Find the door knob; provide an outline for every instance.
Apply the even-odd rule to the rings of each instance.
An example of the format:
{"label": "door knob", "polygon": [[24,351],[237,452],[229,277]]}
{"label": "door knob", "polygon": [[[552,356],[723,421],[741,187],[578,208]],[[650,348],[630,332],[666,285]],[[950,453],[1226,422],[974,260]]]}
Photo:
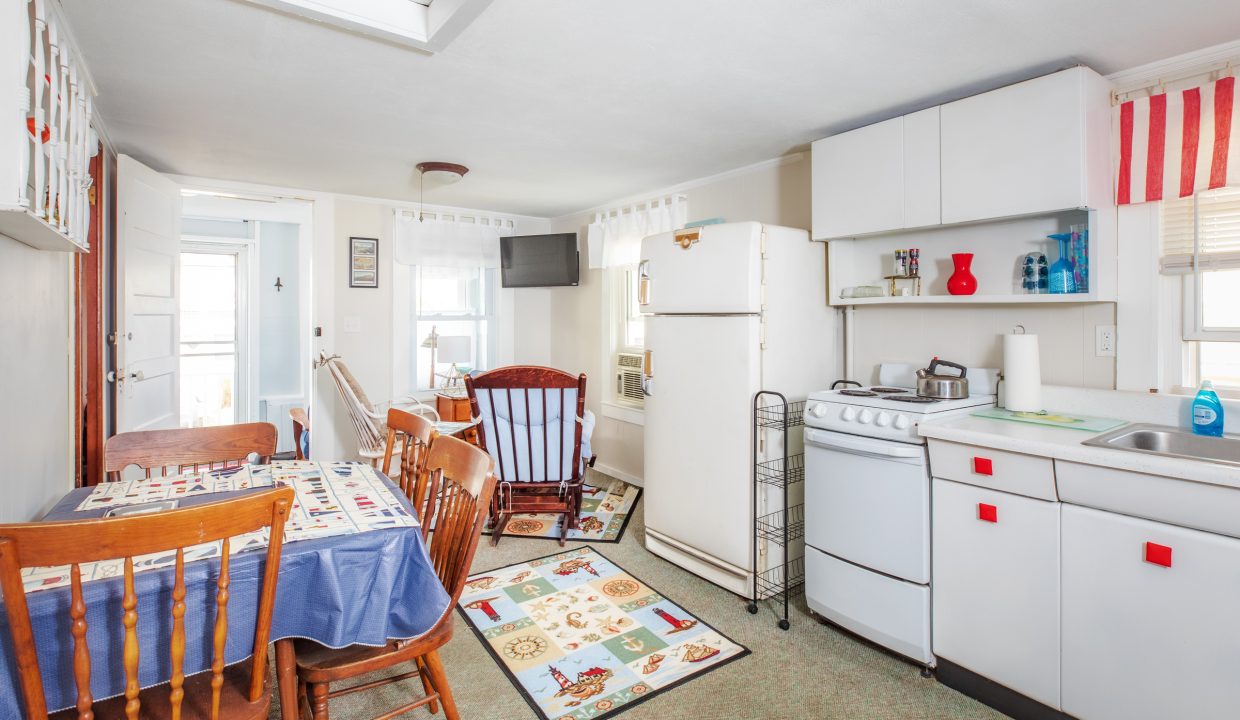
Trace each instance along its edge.
{"label": "door knob", "polygon": [[145,376],[144,377],[144,372],[139,370],[128,374],[129,379],[138,380],[143,380]]}

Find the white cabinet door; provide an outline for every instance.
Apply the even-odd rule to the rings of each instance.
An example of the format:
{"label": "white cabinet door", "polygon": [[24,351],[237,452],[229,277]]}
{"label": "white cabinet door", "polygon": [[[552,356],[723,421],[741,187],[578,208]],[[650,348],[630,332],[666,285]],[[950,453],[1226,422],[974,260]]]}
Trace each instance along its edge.
{"label": "white cabinet door", "polygon": [[816,141],[812,146],[812,213],[813,235],[815,239],[835,238],[903,228],[904,221],[903,117],[893,119]]}
{"label": "white cabinet door", "polygon": [[1067,209],[1085,206],[1085,141],[1084,68],[1074,68],[950,103],[941,107],[941,141],[942,223],[953,223]]}
{"label": "white cabinet door", "polygon": [[904,228],[914,228],[937,225],[941,222],[940,171],[940,109],[938,106],[903,117]]}
{"label": "white cabinet door", "polygon": [[1063,711],[1086,720],[1130,720],[1178,718],[1233,720],[1240,716],[1240,568],[1240,540],[1066,504],[1062,512],[1062,565]]}
{"label": "white cabinet door", "polygon": [[1059,582],[1059,504],[934,478],[933,483],[933,638],[935,655],[951,661],[1051,707],[1060,707]]}

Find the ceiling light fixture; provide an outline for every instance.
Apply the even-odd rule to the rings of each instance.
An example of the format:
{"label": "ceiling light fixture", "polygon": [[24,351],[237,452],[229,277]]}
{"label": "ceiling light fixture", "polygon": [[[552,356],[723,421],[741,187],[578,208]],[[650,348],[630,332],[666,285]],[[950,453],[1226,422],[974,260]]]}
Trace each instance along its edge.
{"label": "ceiling light fixture", "polygon": [[441,186],[453,184],[459,181],[469,172],[469,168],[463,165],[453,163],[434,161],[417,163],[416,168],[419,172],[419,221],[423,221],[422,204],[422,198],[425,182],[430,181],[433,186]]}

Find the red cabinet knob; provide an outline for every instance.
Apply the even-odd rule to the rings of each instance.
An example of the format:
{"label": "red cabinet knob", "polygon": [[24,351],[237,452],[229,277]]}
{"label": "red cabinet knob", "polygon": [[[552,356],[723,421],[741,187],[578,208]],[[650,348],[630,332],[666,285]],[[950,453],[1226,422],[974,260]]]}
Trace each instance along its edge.
{"label": "red cabinet knob", "polygon": [[1145,560],[1150,563],[1164,567],[1172,567],[1172,548],[1170,547],[1148,541],[1145,545]]}
{"label": "red cabinet knob", "polygon": [[978,503],[978,519],[986,522],[997,523],[997,506],[984,503]]}
{"label": "red cabinet knob", "polygon": [[988,458],[978,457],[973,457],[973,470],[975,474],[986,475],[988,476],[993,475],[993,469],[992,460]]}

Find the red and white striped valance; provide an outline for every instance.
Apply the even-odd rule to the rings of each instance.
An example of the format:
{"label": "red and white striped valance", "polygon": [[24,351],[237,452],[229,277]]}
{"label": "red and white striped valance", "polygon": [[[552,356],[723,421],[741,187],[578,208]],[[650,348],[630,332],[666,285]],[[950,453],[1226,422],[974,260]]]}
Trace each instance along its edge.
{"label": "red and white striped valance", "polygon": [[1190,196],[1197,191],[1240,184],[1240,109],[1237,105],[1234,77],[1226,77],[1210,84],[1171,93],[1164,93],[1125,102],[1118,107],[1118,141],[1117,204],[1128,204]]}

